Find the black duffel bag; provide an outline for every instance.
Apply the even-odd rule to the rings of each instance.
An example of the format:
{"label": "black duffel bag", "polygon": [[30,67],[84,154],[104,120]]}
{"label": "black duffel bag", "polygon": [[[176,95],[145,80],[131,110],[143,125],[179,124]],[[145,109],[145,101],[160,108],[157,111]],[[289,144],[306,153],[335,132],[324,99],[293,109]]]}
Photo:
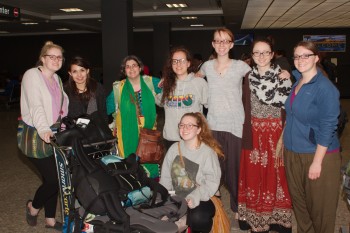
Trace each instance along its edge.
{"label": "black duffel bag", "polygon": [[83,145],[88,144],[96,143],[105,141],[106,142],[115,139],[112,132],[108,126],[108,124],[100,114],[97,111],[89,115],[85,115],[80,117],[76,119],[71,118],[67,116],[67,117],[62,118],[62,123],[61,128],[66,128],[55,134],[55,143],[59,146],[72,146],[74,139],[78,139]]}

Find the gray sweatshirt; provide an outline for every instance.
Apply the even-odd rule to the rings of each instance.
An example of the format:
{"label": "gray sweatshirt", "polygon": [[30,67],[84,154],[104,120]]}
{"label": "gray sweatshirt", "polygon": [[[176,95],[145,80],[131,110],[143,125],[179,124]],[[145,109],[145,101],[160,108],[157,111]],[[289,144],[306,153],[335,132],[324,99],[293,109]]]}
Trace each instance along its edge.
{"label": "gray sweatshirt", "polygon": [[221,175],[221,170],[217,154],[210,147],[203,143],[202,142],[200,148],[192,151],[185,146],[184,141],[180,141],[180,146],[185,166],[184,168],[181,163],[178,148],[178,143],[174,143],[169,149],[162,164],[161,176],[160,183],[169,190],[174,190],[176,194],[187,199],[191,199],[193,204],[193,208],[199,205],[200,201],[208,201],[217,191],[219,187]]}
{"label": "gray sweatshirt", "polygon": [[178,128],[178,124],[185,113],[192,112],[202,112],[203,105],[207,106],[208,94],[208,87],[207,83],[204,79],[200,78],[196,78],[192,72],[183,80],[177,80],[176,84],[176,88],[173,96],[169,96],[165,101],[164,106],[160,103],[162,97],[162,93],[156,96],[156,101],[157,105],[164,107],[165,115],[165,123],[163,131],[163,136],[166,140],[173,141],[179,141],[180,139]]}

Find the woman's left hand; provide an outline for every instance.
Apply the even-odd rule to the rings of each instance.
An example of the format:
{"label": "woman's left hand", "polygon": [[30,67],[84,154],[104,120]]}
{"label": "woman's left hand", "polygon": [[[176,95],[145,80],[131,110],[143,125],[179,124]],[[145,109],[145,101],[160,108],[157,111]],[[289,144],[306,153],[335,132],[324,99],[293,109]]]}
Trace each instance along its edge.
{"label": "woman's left hand", "polygon": [[318,179],[320,177],[321,171],[321,164],[314,162],[310,166],[308,175],[309,179],[314,180]]}
{"label": "woman's left hand", "polygon": [[278,76],[279,78],[284,80],[285,79],[290,79],[291,75],[290,74],[287,70],[282,70],[281,73],[280,72]]}

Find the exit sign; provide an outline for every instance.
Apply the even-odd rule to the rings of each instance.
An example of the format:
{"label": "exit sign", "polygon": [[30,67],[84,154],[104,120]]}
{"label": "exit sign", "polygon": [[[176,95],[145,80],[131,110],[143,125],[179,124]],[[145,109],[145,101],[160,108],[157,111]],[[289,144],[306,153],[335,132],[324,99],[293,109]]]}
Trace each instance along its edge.
{"label": "exit sign", "polygon": [[20,17],[20,8],[16,7],[7,6],[2,4],[0,4],[0,18],[15,19],[19,19]]}

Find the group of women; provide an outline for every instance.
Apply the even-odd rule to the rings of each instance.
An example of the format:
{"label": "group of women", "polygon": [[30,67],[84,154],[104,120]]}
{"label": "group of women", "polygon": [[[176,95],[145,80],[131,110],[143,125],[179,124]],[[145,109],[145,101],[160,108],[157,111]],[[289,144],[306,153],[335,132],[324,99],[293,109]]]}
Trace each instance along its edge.
{"label": "group of women", "polygon": [[[24,122],[36,128],[43,141],[48,142],[53,134],[49,127],[61,116],[69,115],[73,117],[98,111],[106,119],[111,113],[115,120],[114,132],[118,139],[119,154],[124,157],[136,151],[139,128],[156,129],[156,104],[163,107],[165,112],[165,123],[163,131],[167,153],[161,168],[160,184],[187,199],[189,210],[187,220],[192,232],[210,232],[215,209],[211,197],[218,194],[220,185],[226,185],[230,195],[230,206],[241,229],[249,229],[253,232],[291,232],[292,222],[292,206],[297,220],[298,232],[333,232],[339,189],[340,147],[336,132],[339,109],[339,92],[318,68],[317,63],[319,59],[317,50],[313,42],[303,41],[294,47],[294,64],[297,70],[293,74],[297,81],[292,85],[291,74],[273,63],[273,46],[268,39],[254,40],[252,48],[253,68],[242,61],[231,59],[228,54],[234,45],[234,37],[231,31],[221,27],[214,32],[212,44],[215,51],[215,58],[204,63],[195,75],[193,71],[191,54],[185,47],[176,47],[171,50],[160,79],[142,74],[143,64],[135,55],[128,56],[122,61],[121,72],[126,79],[113,83],[113,91],[106,97],[100,84],[90,78],[90,66],[83,58],[74,57],[69,65],[70,78],[63,91],[56,73],[61,68],[63,60],[63,48],[50,42],[45,44],[39,57],[40,65],[27,71],[24,75],[22,83],[21,112]],[[34,227],[39,210],[44,207],[47,227],[59,229],[63,226],[55,220],[58,187],[54,160],[52,154],[42,159],[30,158],[43,177],[43,183],[36,192],[33,201],[29,200],[26,206],[28,223]],[[159,178],[159,165],[145,164],[144,168],[150,177]],[[40,93],[33,94],[33,80],[39,84]],[[208,107],[207,119],[201,114],[203,106]],[[64,95],[63,107],[59,111],[58,102]]]}

